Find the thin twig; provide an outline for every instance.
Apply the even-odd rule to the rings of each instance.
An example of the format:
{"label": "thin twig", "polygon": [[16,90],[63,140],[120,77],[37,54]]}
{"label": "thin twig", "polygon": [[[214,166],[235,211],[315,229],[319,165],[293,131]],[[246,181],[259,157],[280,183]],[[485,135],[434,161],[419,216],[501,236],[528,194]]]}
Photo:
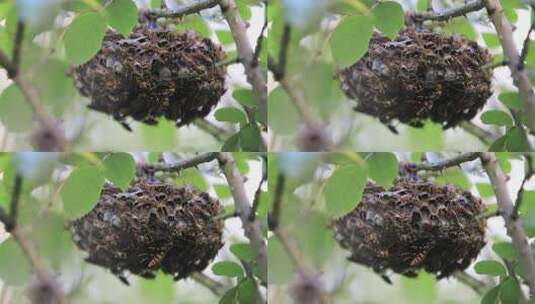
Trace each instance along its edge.
{"label": "thin twig", "polygon": [[5,228],[7,232],[10,232],[16,226],[17,222],[18,213],[19,207],[19,199],[21,194],[22,184],[22,178],[20,174],[16,174],[12,193],[11,197],[10,208],[10,213],[9,217],[10,219],[9,223],[5,223]]}
{"label": "thin twig", "polygon": [[482,281],[479,280],[473,277],[464,271],[454,272],[454,277],[459,281],[465,285],[466,285],[476,292],[477,294],[482,295],[488,290],[490,286],[489,286]]}
{"label": "thin twig", "polygon": [[148,164],[143,166],[143,169],[150,171],[179,172],[185,169],[189,168],[194,167],[202,163],[206,163],[211,161],[217,158],[218,154],[217,152],[208,152],[204,153],[200,153],[195,156],[191,158],[185,159],[172,164],[161,163],[155,164]]}
{"label": "thin twig", "polygon": [[424,163],[416,164],[414,169],[416,170],[439,171],[443,170],[449,167],[459,166],[461,164],[467,162],[472,161],[480,157],[481,153],[479,152],[470,152],[468,153],[463,153],[453,158],[447,159],[432,163]]}
{"label": "thin twig", "polygon": [[514,84],[518,87],[520,97],[523,102],[524,114],[529,118],[526,125],[532,133],[535,132],[535,97],[529,76],[526,69],[519,69],[520,57],[516,44],[513,37],[513,28],[504,14],[504,11],[499,0],[483,0],[484,3],[491,20],[494,25],[504,53],[504,57],[508,62],[508,66],[511,72]]}
{"label": "thin twig", "polygon": [[209,134],[217,140],[217,141],[222,142],[232,135],[231,134],[231,133],[227,131],[227,130],[216,125],[212,123],[205,119],[197,119],[193,122],[195,126]]}
{"label": "thin twig", "polygon": [[498,165],[496,156],[492,153],[482,153],[480,157],[483,167],[487,173],[494,191],[499,209],[505,222],[507,233],[511,238],[514,246],[519,255],[520,265],[523,270],[523,277],[529,288],[531,297],[535,294],[535,259],[522,223],[522,219],[513,216],[514,207],[513,202],[509,194],[507,187],[507,179],[501,169]]}
{"label": "thin twig", "polygon": [[258,268],[258,276],[263,283],[267,282],[267,253],[266,244],[258,220],[250,221],[249,216],[251,212],[251,204],[244,187],[244,179],[237,167],[231,153],[223,152],[217,154],[220,166],[228,182],[234,200],[235,210],[239,213],[243,228],[248,239],[249,239],[251,248],[255,251]]}
{"label": "thin twig", "polygon": [[280,212],[281,208],[282,197],[284,192],[285,184],[286,179],[284,173],[279,173],[277,177],[273,202],[272,209],[268,217],[268,226],[270,230],[276,230],[279,225]]}
{"label": "thin twig", "polygon": [[203,10],[215,7],[219,2],[216,0],[200,0],[202,1],[195,2],[189,5],[182,6],[174,10],[162,9],[157,9],[148,11],[147,14],[149,18],[179,18],[184,16],[198,13]]}
{"label": "thin twig", "polygon": [[226,291],[226,290],[225,286],[221,283],[217,281],[216,281],[204,274],[200,272],[195,272],[190,275],[190,279],[191,278],[201,285],[209,289],[215,295],[220,297],[224,295]]}
{"label": "thin twig", "polygon": [[477,11],[483,9],[485,6],[482,0],[476,0],[462,6],[445,11],[440,13],[430,12],[418,13],[413,15],[415,18],[423,20],[446,21],[452,18],[465,15],[471,12]]}
{"label": "thin twig", "polygon": [[498,137],[497,135],[491,132],[480,127],[469,121],[465,121],[460,124],[461,128],[468,133],[472,135],[481,141],[483,144],[488,145],[492,144]]}
{"label": "thin twig", "polygon": [[281,37],[279,54],[278,59],[278,73],[274,74],[275,80],[279,81],[285,77],[286,71],[286,63],[288,55],[289,46],[291,38],[291,29],[290,25],[286,23],[284,26],[282,35]]}
{"label": "thin twig", "polygon": [[518,70],[523,70],[525,65],[525,61],[527,56],[529,52],[529,48],[531,40],[530,39],[531,34],[535,27],[535,23],[532,23],[532,24],[529,29],[525,39],[523,43],[523,47],[521,53],[518,65]]}
{"label": "thin twig", "polygon": [[268,18],[264,18],[264,23],[260,33],[257,39],[257,40],[254,53],[254,65],[258,65],[259,64],[260,56],[261,50],[262,52],[264,38],[264,34],[267,29],[268,24],[267,19]]}
{"label": "thin twig", "polygon": [[519,210],[521,206],[523,200],[522,199],[525,185],[529,180],[535,173],[533,165],[533,160],[531,156],[532,155],[527,154],[525,155],[527,166],[523,179],[517,194],[513,211],[512,216],[514,219],[518,218],[519,214]]}
{"label": "thin twig", "polygon": [[265,182],[266,182],[267,178],[267,157],[263,156],[263,164],[262,177],[257,188],[255,192],[253,203],[249,217],[249,221],[253,221],[256,219],[256,215],[258,208],[259,207],[262,193],[262,187]]}
{"label": "thin twig", "polygon": [[[17,25],[14,44],[13,51],[12,60],[15,72],[18,73],[19,71],[20,61],[20,57],[22,45],[25,29],[25,25],[20,19],[17,23]],[[9,75],[8,74],[9,78],[13,78],[17,75],[15,74],[11,74],[13,75]]]}

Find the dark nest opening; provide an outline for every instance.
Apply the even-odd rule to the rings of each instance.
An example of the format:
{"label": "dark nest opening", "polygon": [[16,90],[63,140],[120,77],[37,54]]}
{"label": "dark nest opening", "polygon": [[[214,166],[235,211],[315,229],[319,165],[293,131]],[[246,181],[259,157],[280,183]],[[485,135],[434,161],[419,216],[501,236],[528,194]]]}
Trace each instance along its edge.
{"label": "dark nest opening", "polygon": [[447,35],[413,27],[408,27],[392,40],[376,32],[369,43],[368,51],[363,58],[351,66],[338,72],[336,76],[341,81],[341,88],[348,97],[358,101],[355,110],[375,117],[394,131],[393,123],[397,121],[417,128],[423,127],[425,120],[429,119],[442,125],[444,129],[456,126],[463,121],[472,119],[483,106],[491,95],[491,84],[492,70],[487,66],[493,61],[487,49],[478,46],[476,42],[465,39],[458,35]]}
{"label": "dark nest opening", "polygon": [[218,200],[212,198],[206,193],[198,191],[188,186],[179,187],[161,182],[141,179],[133,183],[125,192],[107,184],[102,191],[100,200],[92,211],[69,224],[75,244],[88,253],[87,261],[108,269],[126,283],[125,271],[146,278],[153,278],[158,270],[171,275],[177,280],[184,278],[196,271],[202,271],[216,255],[223,245],[222,240],[223,221],[214,219],[223,211]]}
{"label": "dark nest opening", "polygon": [[129,129],[126,119],[130,117],[136,120],[150,125],[157,124],[161,117],[175,122],[178,127],[190,123],[195,119],[205,117],[217,103],[225,92],[226,65],[222,63],[226,56],[221,47],[207,38],[203,38],[193,31],[179,32],[168,30],[153,30],[141,25],[127,38],[111,30],[105,36],[102,48],[97,55],[88,62],[75,68],[74,73],[75,83],[81,94],[92,99],[89,108],[109,114]]}
{"label": "dark nest opening", "polygon": [[417,276],[417,272],[421,269],[436,275],[438,279],[450,276],[454,272],[466,269],[485,244],[484,240],[486,221],[481,215],[483,208],[481,201],[469,192],[461,190],[452,185],[440,186],[423,179],[414,180],[408,177],[400,177],[389,190],[372,183],[367,184],[360,204],[351,212],[333,222],[335,237],[341,247],[350,251],[349,260],[369,267],[383,275],[388,270],[410,277]]}

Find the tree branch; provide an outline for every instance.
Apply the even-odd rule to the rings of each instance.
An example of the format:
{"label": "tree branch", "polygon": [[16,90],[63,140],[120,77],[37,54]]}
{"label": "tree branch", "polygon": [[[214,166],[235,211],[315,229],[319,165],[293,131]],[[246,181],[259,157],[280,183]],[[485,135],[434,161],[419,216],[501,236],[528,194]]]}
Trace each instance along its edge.
{"label": "tree branch", "polygon": [[267,115],[267,84],[258,61],[255,57],[255,53],[248,39],[246,27],[240,16],[236,4],[234,0],[218,0],[221,10],[227,21],[236,45],[240,60],[244,67],[248,82],[251,84],[254,92],[259,104],[259,110],[262,115]]}
{"label": "tree branch", "polygon": [[482,164],[489,178],[496,197],[497,203],[505,222],[507,233],[511,238],[514,245],[519,255],[521,268],[523,269],[523,277],[530,290],[530,295],[535,295],[535,262],[532,250],[528,242],[528,239],[523,227],[522,222],[519,218],[513,216],[514,207],[507,188],[507,178],[497,164],[496,156],[492,153],[484,153],[480,156]]}
{"label": "tree branch", "polygon": [[268,217],[268,226],[270,230],[276,230],[279,225],[280,212],[282,199],[284,191],[286,179],[284,173],[279,173],[277,177],[277,181],[275,187],[274,200],[273,198],[272,210]]}
{"label": "tree branch", "polygon": [[513,218],[517,219],[519,215],[518,213],[522,203],[522,198],[524,191],[525,184],[529,181],[529,180],[535,173],[535,169],[533,166],[533,160],[531,155],[527,154],[525,155],[526,161],[526,167],[524,177],[521,184],[516,197],[513,213],[512,214]]}
{"label": "tree branch", "polygon": [[245,234],[250,241],[250,245],[256,253],[256,259],[258,266],[259,277],[265,284],[267,281],[267,255],[266,246],[258,220],[250,221],[249,216],[251,212],[251,204],[249,199],[246,194],[243,183],[244,179],[237,168],[234,160],[231,154],[226,152],[222,152],[218,154],[218,158],[220,165],[229,185],[234,201],[235,209],[239,214]]}
{"label": "tree branch", "polygon": [[9,75],[8,74],[9,78],[14,78],[19,71],[20,61],[20,56],[22,44],[22,42],[25,30],[25,25],[20,19],[17,23],[17,27],[15,37],[12,59],[12,60],[15,72],[15,74]]}
{"label": "tree branch", "polygon": [[489,286],[483,282],[475,278],[463,271],[459,271],[454,273],[454,277],[459,281],[465,285],[466,285],[476,292],[477,294],[482,295],[489,289]]}
{"label": "tree branch", "polygon": [[452,158],[443,160],[433,163],[424,163],[416,164],[414,169],[416,170],[439,171],[443,170],[449,167],[454,167],[466,162],[472,161],[480,157],[481,153],[479,152],[471,152],[467,153],[464,153]]}
{"label": "tree branch", "polygon": [[46,149],[38,144],[35,148],[38,150],[55,150],[64,151],[68,149],[68,144],[63,131],[59,129],[55,122],[48,114],[38,95],[38,94],[34,86],[24,78],[22,76],[19,70],[20,56],[25,25],[20,20],[17,24],[17,29],[15,37],[13,53],[13,61],[9,60],[8,56],[4,52],[0,50],[0,66],[6,69],[9,78],[13,80],[20,90],[33,111],[34,116],[38,123],[34,128],[43,128],[47,138],[42,142],[45,144],[52,142],[54,143],[52,149]]}
{"label": "tree branch", "polygon": [[468,133],[479,139],[483,144],[488,145],[492,144],[497,138],[497,136],[491,132],[484,129],[480,127],[469,121],[465,121],[460,124],[461,128]]}
{"label": "tree branch", "polygon": [[532,23],[532,24],[529,29],[525,39],[523,43],[523,47],[521,53],[519,61],[519,65],[518,68],[519,70],[523,70],[525,65],[525,61],[527,56],[529,52],[530,40],[530,36],[535,27],[535,23]]}
{"label": "tree branch", "polygon": [[253,222],[256,218],[256,213],[260,204],[260,202],[262,191],[262,185],[266,182],[267,178],[267,161],[268,161],[266,156],[264,156],[263,159],[263,170],[262,177],[256,190],[254,196],[253,203],[250,215],[249,216],[249,220]]}
{"label": "tree branch", "polygon": [[193,122],[195,126],[209,134],[213,137],[218,141],[221,142],[227,139],[230,135],[230,133],[226,130],[212,123],[205,119],[197,119]]}
{"label": "tree branch", "polygon": [[221,283],[217,281],[216,281],[204,274],[200,272],[195,272],[190,275],[193,280],[207,288],[215,295],[220,297],[224,295],[226,291],[226,290],[225,286]]}
{"label": "tree branch", "polygon": [[[28,239],[25,238],[17,225],[18,207],[21,193],[22,181],[22,177],[17,173],[11,195],[9,216],[4,209],[0,207],[0,220],[4,225],[5,229],[11,236],[16,243],[17,243],[28,260],[31,266],[35,271],[39,279],[43,282],[52,282],[53,278],[48,273],[44,264],[31,245]],[[59,288],[51,288],[57,303],[66,304],[66,299],[63,291]],[[46,284],[50,286],[57,286],[57,284]]]}
{"label": "tree branch", "polygon": [[482,0],[476,0],[462,6],[445,11],[441,13],[430,12],[418,13],[413,15],[413,18],[423,20],[443,21],[447,21],[452,18],[465,15],[471,12],[477,11],[483,9],[485,6]]}
{"label": "tree branch", "polygon": [[159,163],[157,164],[148,164],[143,166],[143,169],[147,171],[158,171],[175,172],[179,172],[182,170],[189,168],[194,167],[202,163],[210,162],[218,157],[218,152],[208,152],[204,153],[200,153],[195,156],[191,158],[185,159],[172,164]]}
{"label": "tree branch", "polygon": [[518,88],[521,99],[523,101],[524,113],[528,119],[526,126],[530,129],[531,133],[535,133],[535,98],[529,76],[525,69],[519,69],[520,65],[520,56],[513,37],[513,28],[503,13],[503,9],[499,0],[483,0],[484,3],[491,20],[494,25],[504,52],[504,57],[507,61],[514,83]]}
{"label": "tree branch", "polygon": [[218,5],[218,0],[202,0],[188,5],[182,6],[175,10],[161,9],[150,10],[146,13],[148,17],[153,19],[156,18],[179,18],[188,15],[194,14],[206,9],[212,8]]}

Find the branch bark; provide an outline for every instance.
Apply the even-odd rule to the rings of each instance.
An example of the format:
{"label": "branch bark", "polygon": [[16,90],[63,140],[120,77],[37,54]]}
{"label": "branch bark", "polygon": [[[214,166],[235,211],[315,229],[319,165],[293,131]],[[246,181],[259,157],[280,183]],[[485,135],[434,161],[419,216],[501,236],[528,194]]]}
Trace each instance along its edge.
{"label": "branch bark", "polygon": [[204,274],[200,272],[196,272],[192,274],[191,273],[191,278],[198,283],[209,289],[209,290],[217,296],[222,296],[225,294],[226,290],[225,286],[221,283],[217,281],[216,281]]}
{"label": "branch bark", "polygon": [[520,55],[513,37],[513,30],[512,26],[504,15],[503,9],[499,0],[485,0],[483,1],[491,20],[494,25],[504,52],[504,56],[507,61],[514,83],[518,88],[520,97],[523,102],[524,114],[528,117],[527,126],[532,133],[535,133],[535,98],[529,76],[527,72],[520,63]]}
{"label": "branch bark", "polygon": [[267,115],[267,87],[266,80],[257,59],[255,57],[255,53],[247,37],[247,30],[245,24],[242,20],[234,0],[218,0],[222,12],[228,24],[235,42],[240,59],[240,62],[243,64],[248,81],[252,86],[254,92],[259,104],[259,110],[262,115]]}
{"label": "branch bark", "polygon": [[498,206],[505,223],[507,234],[511,237],[513,244],[518,252],[521,266],[523,270],[523,277],[529,288],[531,296],[535,295],[535,259],[526,234],[523,227],[521,219],[513,215],[514,209],[513,202],[508,192],[507,185],[507,179],[498,165],[495,154],[491,153],[484,153],[480,156],[483,167],[488,175],[495,194]]}
{"label": "branch bark", "polygon": [[197,13],[203,10],[211,8],[217,6],[218,2],[217,0],[203,0],[194,3],[190,5],[186,5],[174,10],[163,9],[159,9],[151,10],[146,13],[149,18],[179,18],[188,15]]}
{"label": "branch bark", "polygon": [[234,160],[231,154],[226,152],[221,152],[218,156],[218,160],[229,185],[233,197],[235,208],[239,214],[245,234],[250,241],[250,245],[256,253],[256,259],[259,271],[259,277],[265,284],[267,281],[267,255],[266,246],[259,223],[257,219],[250,221],[249,216],[251,212],[251,203],[244,189],[244,179],[237,168]]}
{"label": "branch bark", "polygon": [[185,169],[189,168],[194,167],[202,163],[206,163],[211,161],[217,158],[219,152],[208,152],[204,153],[200,153],[195,156],[191,158],[185,159],[172,164],[166,164],[162,163],[158,164],[152,164],[143,166],[143,169],[150,171],[150,170],[155,171],[178,172]]}
{"label": "branch bark", "polygon": [[447,21],[452,18],[465,15],[465,14],[483,9],[485,5],[482,0],[476,0],[462,6],[445,11],[441,13],[429,12],[421,13],[413,15],[413,17],[419,19],[424,20],[443,21]]}
{"label": "branch bark", "polygon": [[433,163],[425,163],[417,164],[414,169],[419,170],[436,171],[440,171],[445,169],[449,167],[454,167],[466,162],[472,161],[480,157],[481,153],[479,152],[470,152],[468,153],[464,153],[452,158],[443,160]]}

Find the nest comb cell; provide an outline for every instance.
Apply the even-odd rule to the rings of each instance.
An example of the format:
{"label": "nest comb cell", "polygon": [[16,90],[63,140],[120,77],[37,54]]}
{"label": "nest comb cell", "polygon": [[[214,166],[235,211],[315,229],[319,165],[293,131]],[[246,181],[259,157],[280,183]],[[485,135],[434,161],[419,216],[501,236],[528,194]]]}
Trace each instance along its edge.
{"label": "nest comb cell", "polygon": [[175,280],[182,279],[197,271],[202,271],[214,258],[223,244],[222,239],[223,221],[215,218],[223,211],[219,201],[210,197],[207,193],[198,191],[190,186],[177,186],[158,181],[139,179],[131,184],[125,191],[110,185],[104,187],[99,201],[89,213],[71,222],[69,226],[75,245],[88,254],[86,261],[108,269],[128,285],[125,275],[129,273],[146,278],[154,278],[157,271],[172,275]]}
{"label": "nest comb cell", "polygon": [[75,85],[82,95],[90,98],[89,108],[110,115],[129,130],[127,118],[151,125],[157,124],[161,118],[172,121],[179,127],[190,123],[197,118],[205,117],[219,101],[225,90],[226,65],[220,63],[227,57],[220,46],[193,31],[179,32],[161,29],[150,29],[145,26],[138,26],[131,35],[125,37],[111,29],[106,33],[101,50],[87,63],[75,67],[74,72]]}
{"label": "nest comb cell", "polygon": [[441,125],[445,129],[453,127],[464,121],[472,119],[483,106],[492,93],[491,88],[492,70],[485,67],[493,61],[488,50],[479,46],[476,42],[468,40],[458,35],[448,35],[414,27],[407,27],[393,40],[375,32],[369,43],[368,51],[364,56],[350,67],[338,71],[336,75],[343,91],[348,98],[356,100],[356,111],[375,117],[397,134],[394,123],[400,122],[418,128],[423,127],[426,120],[430,120]]}
{"label": "nest comb cell", "polygon": [[408,177],[400,177],[390,189],[386,189],[371,182],[367,184],[362,198],[358,206],[348,214],[333,221],[332,225],[336,239],[340,246],[350,252],[349,260],[371,268],[388,280],[384,273],[388,270],[410,277],[417,276],[418,271],[423,270],[435,274],[438,279],[450,276],[454,272],[466,269],[477,256],[485,243],[485,219],[479,216],[483,211],[482,201],[470,193],[451,185],[441,186],[424,179],[414,180]]}

